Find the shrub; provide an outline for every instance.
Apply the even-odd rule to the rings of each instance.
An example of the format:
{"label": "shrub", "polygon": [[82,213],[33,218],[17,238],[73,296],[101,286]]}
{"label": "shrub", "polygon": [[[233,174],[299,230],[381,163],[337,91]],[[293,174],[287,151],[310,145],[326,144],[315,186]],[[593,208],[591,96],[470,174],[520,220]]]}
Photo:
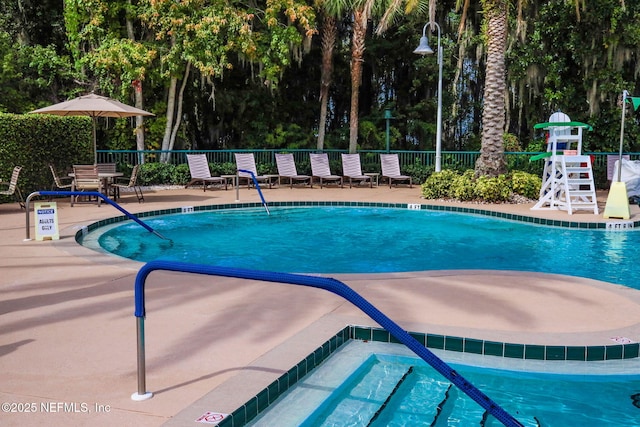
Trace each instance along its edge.
{"label": "shrub", "polygon": [[428,178],[434,171],[434,166],[430,165],[428,166],[423,164],[420,160],[416,159],[415,163],[404,166],[401,172],[407,175],[411,176],[414,183],[424,183]]}
{"label": "shrub", "polygon": [[459,176],[455,171],[449,170],[444,170],[440,172],[435,172],[430,176],[429,176],[421,187],[422,195],[427,199],[449,198],[454,196],[451,193],[451,188],[455,179]]}
{"label": "shrub", "polygon": [[521,171],[513,171],[511,179],[512,183],[511,185],[514,193],[521,195],[529,199],[538,199],[539,194],[542,183],[542,177]]}
{"label": "shrub", "polygon": [[140,185],[164,185],[172,182],[173,174],[175,166],[167,163],[145,163],[141,166],[139,179],[140,181]]}
{"label": "shrub", "polygon": [[468,201],[473,200],[477,198],[475,185],[474,170],[467,170],[462,175],[455,177],[453,183],[451,192],[453,197],[461,201]]}
{"label": "shrub", "polygon": [[170,183],[176,185],[185,185],[191,180],[191,176],[188,164],[182,164],[176,165],[173,169],[172,177]]}
{"label": "shrub", "polygon": [[212,176],[231,175],[236,175],[236,164],[229,162],[224,163],[213,163],[209,164]]}
{"label": "shrub", "polygon": [[487,202],[503,202],[509,200],[512,191],[509,180],[507,179],[506,175],[500,175],[497,177],[493,177],[481,176],[476,179],[476,193],[478,197]]}

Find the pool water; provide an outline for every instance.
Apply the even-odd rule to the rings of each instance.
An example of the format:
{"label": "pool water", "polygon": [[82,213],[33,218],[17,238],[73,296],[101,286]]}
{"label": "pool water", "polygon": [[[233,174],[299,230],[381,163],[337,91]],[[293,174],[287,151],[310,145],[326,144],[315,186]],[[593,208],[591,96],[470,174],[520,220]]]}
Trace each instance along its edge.
{"label": "pool water", "polygon": [[618,232],[542,226],[475,215],[435,211],[383,208],[328,207],[290,208],[273,208],[270,216],[262,209],[234,209],[152,217],[144,221],[174,243],[163,242],[136,223],[125,222],[104,232],[99,228],[97,241],[104,250],[120,256],[143,262],[159,259],[231,267],[299,273],[369,273],[461,269],[495,269],[555,273],[590,278],[638,288],[636,260],[640,259],[640,234],[635,231]]}
{"label": "pool water", "polygon": [[[406,350],[398,345],[389,344],[354,342],[340,350],[281,397],[278,401],[252,422],[251,426],[367,426],[479,426],[487,415],[481,407],[420,359],[406,354]],[[572,426],[640,426],[640,409],[635,398],[640,391],[640,374],[621,371],[616,374],[600,373],[603,364],[582,365],[582,374],[565,374],[559,369],[554,372],[525,372],[520,370],[525,363],[513,369],[480,367],[450,362],[457,371],[501,406],[525,426],[561,427]],[[486,365],[489,358],[475,357],[476,361]],[[502,425],[490,417],[491,421],[483,425]]]}

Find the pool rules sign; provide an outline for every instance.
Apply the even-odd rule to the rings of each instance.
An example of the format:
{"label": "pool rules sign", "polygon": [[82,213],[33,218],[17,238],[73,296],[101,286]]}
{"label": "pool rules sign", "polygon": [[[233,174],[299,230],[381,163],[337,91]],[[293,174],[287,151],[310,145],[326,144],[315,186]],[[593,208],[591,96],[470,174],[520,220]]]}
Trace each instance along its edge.
{"label": "pool rules sign", "polygon": [[50,202],[46,203],[40,202],[34,203],[35,223],[35,228],[36,240],[42,241],[43,240],[59,240],[59,234],[57,212],[57,206],[55,202]]}

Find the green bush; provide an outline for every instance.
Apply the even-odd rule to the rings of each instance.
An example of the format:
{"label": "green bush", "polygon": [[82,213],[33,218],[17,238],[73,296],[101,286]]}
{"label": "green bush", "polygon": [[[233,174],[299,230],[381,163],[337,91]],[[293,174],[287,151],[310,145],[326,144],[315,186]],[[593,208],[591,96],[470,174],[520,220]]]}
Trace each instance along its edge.
{"label": "green bush", "polygon": [[493,177],[481,176],[476,179],[476,193],[479,198],[487,202],[503,202],[508,201],[511,195],[512,191],[509,180],[507,179],[506,175],[500,175],[497,177]]}
{"label": "green bush", "polygon": [[409,176],[411,176],[414,183],[422,183],[426,182],[427,178],[434,172],[434,166],[432,165],[427,166],[423,164],[417,158],[414,163],[403,167],[401,172]]}
{"label": "green bush", "polygon": [[191,176],[188,164],[177,164],[173,169],[172,176],[170,184],[175,185],[185,185],[190,182]]}
{"label": "green bush", "polygon": [[514,193],[521,195],[529,199],[537,199],[539,195],[540,189],[542,184],[542,180],[540,176],[531,174],[523,171],[513,171],[511,179],[512,183],[511,185]]}
{"label": "green bush", "polygon": [[473,200],[477,198],[476,191],[476,187],[474,174],[474,170],[467,170],[461,175],[455,178],[452,184],[452,190],[451,192],[453,197],[461,201],[469,201]]}
{"label": "green bush", "polygon": [[224,163],[210,163],[209,165],[211,172],[212,176],[231,175],[236,175],[236,167],[235,163],[226,162]]}
{"label": "green bush", "polygon": [[453,197],[451,190],[453,184],[455,180],[459,175],[453,170],[444,170],[440,172],[435,172],[425,180],[421,187],[422,195],[427,199],[449,198]]}
{"label": "green bush", "polygon": [[173,182],[174,172],[175,166],[167,163],[145,163],[141,166],[139,177],[140,185],[148,186],[151,185],[164,185]]}

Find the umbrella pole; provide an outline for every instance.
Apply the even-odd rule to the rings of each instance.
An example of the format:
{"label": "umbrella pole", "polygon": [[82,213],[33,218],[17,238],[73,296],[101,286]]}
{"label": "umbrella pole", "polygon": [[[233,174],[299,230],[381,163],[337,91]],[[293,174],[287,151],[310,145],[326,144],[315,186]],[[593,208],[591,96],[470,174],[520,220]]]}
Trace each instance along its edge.
{"label": "umbrella pole", "polygon": [[96,116],[92,116],[93,132],[93,136],[94,156],[94,164],[97,164],[97,154],[96,127]]}

